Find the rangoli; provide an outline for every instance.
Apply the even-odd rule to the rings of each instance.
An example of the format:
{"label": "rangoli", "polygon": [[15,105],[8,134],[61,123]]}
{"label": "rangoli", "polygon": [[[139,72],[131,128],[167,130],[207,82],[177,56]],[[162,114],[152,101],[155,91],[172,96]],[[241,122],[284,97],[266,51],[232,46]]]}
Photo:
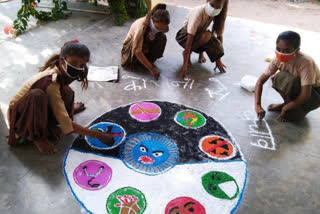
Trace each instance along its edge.
{"label": "rangoli", "polygon": [[107,112],[96,119],[87,127],[109,133],[115,140],[114,145],[108,146],[94,138],[79,136],[74,141],[65,158],[64,169],[65,176],[73,194],[87,212],[100,214],[179,214],[183,213],[192,214],[233,213],[241,202],[247,178],[247,164],[238,145],[230,133],[217,121],[205,113],[193,108],[178,104],[168,102],[152,101],[143,101],[119,107]]}

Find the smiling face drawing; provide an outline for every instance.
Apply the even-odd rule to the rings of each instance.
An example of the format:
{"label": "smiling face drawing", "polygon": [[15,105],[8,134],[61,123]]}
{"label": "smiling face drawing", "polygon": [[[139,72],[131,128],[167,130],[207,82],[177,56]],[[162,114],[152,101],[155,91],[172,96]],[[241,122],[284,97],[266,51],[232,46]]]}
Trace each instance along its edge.
{"label": "smiling face drawing", "polygon": [[169,202],[165,210],[165,214],[206,214],[205,208],[197,201],[192,198],[188,197],[179,197]]}
{"label": "smiling face drawing", "polygon": [[162,164],[168,159],[169,155],[169,153],[168,148],[164,145],[151,140],[147,140],[139,143],[134,147],[133,152],[133,156],[135,160],[135,161],[139,162],[143,164],[154,166],[158,166]]}

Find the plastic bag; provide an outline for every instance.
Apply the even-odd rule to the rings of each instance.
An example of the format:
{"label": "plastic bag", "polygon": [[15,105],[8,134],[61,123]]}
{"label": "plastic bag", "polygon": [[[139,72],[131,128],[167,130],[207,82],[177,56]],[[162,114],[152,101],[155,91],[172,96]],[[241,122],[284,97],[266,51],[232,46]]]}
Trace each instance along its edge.
{"label": "plastic bag", "polygon": [[251,92],[254,92],[256,83],[257,83],[258,78],[254,76],[250,75],[246,75],[241,79],[240,84],[240,86],[245,89]]}

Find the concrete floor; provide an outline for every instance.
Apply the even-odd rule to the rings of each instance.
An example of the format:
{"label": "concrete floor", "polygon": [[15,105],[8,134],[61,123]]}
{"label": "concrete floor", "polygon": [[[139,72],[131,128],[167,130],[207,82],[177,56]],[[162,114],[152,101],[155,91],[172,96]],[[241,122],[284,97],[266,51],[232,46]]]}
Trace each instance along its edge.
{"label": "concrete floor", "polygon": [[[259,76],[265,69],[268,64],[264,60],[267,56],[272,56],[276,37],[280,31],[288,30],[288,27],[268,24],[230,17],[227,21],[225,36],[225,55],[222,60],[228,68],[226,74],[212,72],[213,65],[208,63],[204,65],[197,64],[195,54],[191,60],[195,63],[189,73],[190,77],[194,81],[192,87],[180,79],[178,73],[182,64],[181,49],[175,41],[175,34],[181,26],[188,11],[182,8],[170,7],[171,19],[170,31],[167,35],[168,42],[164,57],[156,63],[161,72],[161,79],[156,83],[147,72],[131,73],[121,69],[120,83],[90,83],[89,90],[81,91],[80,84],[73,82],[72,86],[76,93],[76,100],[86,103],[87,110],[75,117],[75,122],[86,125],[103,113],[115,107],[140,100],[156,99],[185,104],[201,110],[218,120],[229,130],[239,144],[248,163],[248,180],[242,203],[236,213],[291,213],[303,214],[319,213],[320,207],[320,156],[319,133],[320,123],[319,110],[310,113],[304,121],[294,124],[276,122],[276,113],[268,113],[265,121],[256,124],[254,118],[253,94],[240,88],[239,81],[245,74]],[[76,135],[66,136],[58,143],[59,153],[53,156],[40,155],[33,144],[28,144],[17,147],[9,147],[4,140],[8,132],[4,119],[8,103],[21,84],[38,69],[51,54],[57,52],[64,42],[76,38],[88,45],[92,53],[91,64],[99,66],[119,65],[121,45],[132,22],[128,22],[122,27],[113,26],[112,18],[106,16],[83,13],[74,13],[70,18],[56,22],[40,24],[16,39],[8,38],[1,31],[0,38],[0,76],[0,104],[2,109],[0,128],[1,137],[0,150],[0,201],[1,213],[40,213],[84,213],[83,209],[73,197],[62,173],[62,162],[66,152]],[[320,66],[318,50],[320,43],[320,34],[296,29],[302,35],[302,50],[314,57]],[[12,22],[21,2],[14,1],[0,4],[0,22],[1,30],[4,25]],[[267,139],[265,148],[255,146],[259,138],[250,135],[250,131],[253,127],[260,131],[267,130],[266,122],[275,140]],[[272,90],[269,83],[264,87],[263,105],[281,101],[280,97]]]}

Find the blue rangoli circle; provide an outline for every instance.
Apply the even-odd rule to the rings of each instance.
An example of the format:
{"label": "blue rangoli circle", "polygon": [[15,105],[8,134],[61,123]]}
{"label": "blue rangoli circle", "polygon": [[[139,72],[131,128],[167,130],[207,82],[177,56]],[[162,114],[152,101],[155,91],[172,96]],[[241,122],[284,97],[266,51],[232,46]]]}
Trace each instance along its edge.
{"label": "blue rangoli circle", "polygon": [[178,156],[178,149],[175,143],[170,139],[162,135],[154,133],[137,133],[128,136],[123,143],[122,148],[120,152],[120,156],[125,165],[134,171],[149,175],[157,175],[165,172],[172,168],[176,163]]}
{"label": "blue rangoli circle", "polygon": [[86,141],[93,147],[95,148],[102,149],[112,149],[121,144],[125,137],[125,133],[124,129],[120,126],[116,124],[108,122],[102,122],[92,125],[89,129],[95,130],[103,132],[109,132],[112,136],[114,140],[114,144],[111,146],[105,144],[96,138],[88,137],[90,136],[85,136]]}

